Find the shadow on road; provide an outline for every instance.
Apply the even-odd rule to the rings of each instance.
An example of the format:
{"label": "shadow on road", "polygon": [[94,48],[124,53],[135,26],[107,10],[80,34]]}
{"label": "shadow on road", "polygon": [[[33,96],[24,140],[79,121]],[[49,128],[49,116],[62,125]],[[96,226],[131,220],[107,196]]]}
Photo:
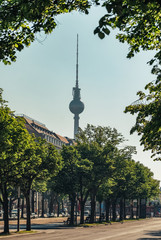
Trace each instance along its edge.
{"label": "shadow on road", "polygon": [[[153,237],[151,238],[152,237],[148,238],[150,237],[145,238],[147,237],[143,238],[139,238],[138,240],[157,240],[155,239],[160,240],[161,240],[161,231],[150,231],[146,233],[146,235],[150,235]],[[157,237],[159,238],[156,238]]]}
{"label": "shadow on road", "polygon": [[[73,229],[74,227],[67,226],[61,223],[62,224],[58,223],[53,223],[55,224],[32,224],[31,229],[34,230],[41,230],[39,229],[43,230],[47,229],[45,230],[51,229],[49,230],[54,229]],[[26,224],[21,224],[20,227],[21,231],[22,230],[26,229]],[[10,224],[10,229],[17,229],[17,225],[12,224],[11,226]]]}

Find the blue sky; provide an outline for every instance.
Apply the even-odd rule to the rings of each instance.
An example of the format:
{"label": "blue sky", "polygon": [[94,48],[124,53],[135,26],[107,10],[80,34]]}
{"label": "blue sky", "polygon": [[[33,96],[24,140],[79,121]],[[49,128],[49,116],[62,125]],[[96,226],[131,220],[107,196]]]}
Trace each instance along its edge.
{"label": "blue sky", "polygon": [[154,76],[150,74],[150,68],[146,63],[154,54],[154,52],[141,52],[132,59],[127,59],[128,46],[115,39],[115,32],[113,31],[111,35],[102,40],[93,34],[93,30],[97,25],[99,18],[104,14],[104,10],[99,7],[93,7],[89,15],[73,12],[73,13],[61,15],[56,18],[58,25],[51,35],[45,36],[42,33],[37,35],[37,40],[28,48],[17,54],[17,61],[10,66],[6,66],[1,63],[1,86],[4,90],[4,98],[9,101],[9,106],[18,113],[23,113],[45,124],[51,130],[63,136],[73,137],[73,127],[74,129],[73,115],[69,110],[68,106],[72,98],[72,89],[75,85],[76,45],[76,35],[79,34],[79,83],[81,90],[81,96],[85,106],[85,110],[80,116],[80,127],[83,128],[89,123],[95,125],[115,127],[128,141],[124,145],[129,145],[136,146],[138,153],[133,158],[149,167],[154,173],[155,178],[160,180],[161,168],[161,162],[153,162],[149,152],[143,152],[143,148],[139,144],[139,138],[136,134],[130,135],[129,132],[135,121],[135,116],[123,113],[125,107],[137,99],[136,92],[140,90],[144,90],[144,86],[149,82],[154,80]]}

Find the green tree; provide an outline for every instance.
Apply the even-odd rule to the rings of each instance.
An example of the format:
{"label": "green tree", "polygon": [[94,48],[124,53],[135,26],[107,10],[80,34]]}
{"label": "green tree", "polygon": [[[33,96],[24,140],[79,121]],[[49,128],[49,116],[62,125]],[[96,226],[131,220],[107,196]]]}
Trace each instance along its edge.
{"label": "green tree", "polygon": [[[48,183],[49,180],[50,182],[51,177],[49,178],[44,177],[46,178],[36,178],[33,182],[32,187],[31,185],[32,193],[32,208],[31,206],[32,212],[36,212],[34,210],[34,192],[38,192],[41,193],[42,197],[41,206],[42,211],[41,212],[41,217],[44,217],[44,205],[45,195],[48,195],[44,193],[47,193],[48,187],[47,189]],[[39,216],[39,211],[38,214]]]}
{"label": "green tree", "polygon": [[87,14],[90,7],[94,1],[82,0],[52,0],[34,0],[30,1],[18,0],[14,0],[8,1],[2,0],[0,4],[0,60],[6,64],[10,64],[10,62],[16,60],[16,52],[22,50],[25,46],[29,46],[35,39],[37,33],[42,32],[48,34],[52,32],[55,28],[57,24],[56,15],[68,13],[72,11],[79,11]]}
{"label": "green tree", "polygon": [[83,224],[84,222],[84,216],[85,204],[89,195],[90,191],[90,189],[88,188],[91,177],[91,175],[93,168],[93,162],[87,159],[82,159],[82,157],[79,164],[78,175],[78,185],[79,189],[78,190],[79,195],[80,211],[81,209],[80,218],[80,224]]}
{"label": "green tree", "polygon": [[0,30],[1,34],[0,41],[0,59],[6,64],[16,60],[16,51],[21,51],[25,46],[29,46],[36,38],[36,33],[43,31],[46,35],[54,30],[57,24],[55,18],[57,15],[67,13],[76,10],[87,14],[90,7],[94,4],[100,5],[99,4],[107,10],[107,13],[99,20],[99,24],[94,33],[99,35],[101,39],[110,34],[110,30],[116,28],[121,31],[115,36],[122,42],[127,42],[130,46],[130,50],[127,57],[132,57],[135,53],[140,51],[140,49],[147,50],[153,50],[151,49],[159,50],[159,56],[160,54],[160,28],[161,22],[160,18],[161,8],[160,1],[156,0],[152,1],[146,0],[141,1],[137,0],[133,1],[129,0],[104,0],[103,2],[99,0],[64,0],[44,1],[40,0],[28,1],[21,0],[13,1],[6,1],[2,0],[0,6],[0,21],[1,25]]}
{"label": "green tree", "polygon": [[103,127],[99,126],[97,127],[88,124],[84,131],[80,129],[79,132],[77,136],[77,148],[80,154],[82,159],[87,159],[92,163],[92,167],[89,180],[87,185],[86,186],[90,194],[91,200],[91,217],[90,222],[94,222],[95,211],[96,195],[102,183],[111,176],[114,170],[113,164],[115,148],[124,140],[121,134],[118,133],[116,129],[112,129],[109,127]]}
{"label": "green tree", "polygon": [[[116,219],[116,203],[119,203],[120,207],[120,221],[126,218],[125,209],[125,200],[129,200],[131,207],[131,218],[133,218],[133,200],[138,198],[138,201],[142,199],[147,199],[154,196],[157,196],[159,192],[159,181],[153,179],[153,173],[146,167],[142,164],[133,160],[132,159],[132,154],[136,152],[134,147],[125,147],[124,149],[120,149],[115,156],[114,162],[115,170],[111,177],[105,181],[103,183],[98,190],[97,199],[101,201],[105,200],[106,210],[106,221],[109,221],[109,208],[112,203],[112,211],[113,221],[117,220]],[[137,216],[139,215],[137,212]]]}
{"label": "green tree", "polygon": [[76,194],[78,191],[78,172],[80,155],[79,154],[75,147],[76,146],[63,146],[61,153],[62,157],[62,168],[58,175],[53,179],[52,188],[56,193],[62,193],[68,195],[71,203],[70,220],[70,224],[73,225],[74,225],[74,210],[76,198]]}
{"label": "green tree", "polygon": [[[161,70],[160,66],[161,62],[161,48],[160,50],[161,42],[161,20],[160,16],[161,12],[161,4],[159,0],[149,1],[151,0],[145,0],[141,1],[137,0],[133,1],[129,0],[105,0],[102,5],[102,7],[106,8],[107,12],[104,16],[100,19],[98,27],[95,29],[94,33],[99,35],[101,39],[105,37],[105,35],[109,35],[111,29],[117,29],[119,30],[116,35],[116,37],[121,43],[127,42],[129,46],[129,51],[127,57],[129,58],[133,57],[135,53],[139,52],[141,49],[146,51],[149,50],[156,50],[153,58],[148,63],[153,66],[152,69],[152,73],[157,75],[157,82],[161,81]],[[161,89],[159,85],[159,89]]]}
{"label": "green tree", "polygon": [[[105,202],[106,218],[106,222],[109,222],[110,219],[109,218],[110,209],[111,201],[111,197],[113,193],[114,192],[112,192],[114,188],[113,188],[116,183],[117,182],[115,182],[113,177],[109,178],[103,182],[99,189],[97,193],[97,201],[99,201],[99,203],[103,202],[103,201]],[[101,219],[101,209],[100,211],[100,221]]]}
{"label": "green tree", "polygon": [[152,157],[155,157],[155,160],[161,160],[160,156],[161,150],[161,141],[160,137],[161,127],[161,122],[160,118],[161,112],[161,84],[160,82],[156,83],[150,82],[145,88],[149,92],[146,94],[140,91],[136,94],[139,96],[139,100],[130,105],[126,107],[125,112],[126,113],[128,112],[133,115],[137,113],[136,121],[135,125],[132,128],[130,132],[131,134],[135,132],[137,132],[140,137],[141,135],[140,143],[144,146],[144,150],[151,150],[152,154]]}
{"label": "green tree", "polygon": [[[141,205],[141,199],[145,199],[146,200],[152,197],[154,197],[158,196],[160,191],[159,188],[159,181],[154,179],[153,176],[154,175],[149,168],[146,167],[142,164],[138,162],[136,162],[135,167],[136,180],[134,183],[136,189],[135,190],[133,198],[138,199],[138,204],[136,205],[139,205],[139,199]],[[140,207],[140,212],[136,211],[138,212],[137,215],[142,218],[141,209]]]}
{"label": "green tree", "polygon": [[161,52],[160,48],[161,44],[161,20],[160,16],[161,12],[161,4],[159,0],[150,1],[148,0],[139,1],[139,0],[134,1],[128,0],[110,0],[103,2],[102,6],[106,8],[107,12],[99,21],[99,26],[95,30],[95,34],[98,34],[100,38],[104,38],[106,34],[110,34],[110,30],[116,28],[120,31],[116,35],[120,42],[127,42],[129,45],[129,52],[127,56],[129,58],[133,57],[135,53],[139,52],[140,49],[145,50],[156,50],[154,58],[149,61],[149,64],[153,66],[152,69],[152,74],[156,75],[156,82],[149,83],[145,88],[148,92],[148,94],[143,93],[141,91],[137,93],[139,97],[138,101],[131,105],[126,108],[125,112],[129,112],[132,114],[137,113],[136,123],[134,127],[130,130],[132,134],[136,130],[140,136],[141,134],[141,143],[144,147],[145,150],[151,150],[153,155],[152,156],[156,156],[157,160],[161,159],[155,155],[159,156],[160,152],[160,129],[161,125],[160,120],[161,105],[160,104],[161,90],[161,86],[160,82],[161,78]]}
{"label": "green tree", "polygon": [[26,199],[27,213],[27,222],[26,229],[27,231],[31,230],[30,208],[30,192],[32,185],[36,181],[43,182],[48,180],[54,175],[58,172],[61,165],[61,159],[60,155],[56,149],[53,145],[46,142],[40,138],[39,138],[35,140],[34,136],[32,140],[30,143],[24,153],[21,159],[25,164],[24,169],[23,167],[23,172],[21,175],[20,183],[21,189]]}
{"label": "green tree", "polygon": [[132,57],[135,53],[140,51],[140,48],[144,50],[153,50],[151,49],[160,50],[160,43],[161,39],[160,34],[161,18],[160,20],[161,8],[161,4],[159,0],[149,1],[151,0],[145,0],[141,1],[137,0],[133,1],[129,0],[106,0],[102,2],[102,6],[107,10],[107,14],[106,14],[100,19],[98,27],[95,29],[94,33],[99,35],[100,38],[104,38],[106,34],[110,34],[110,30],[116,28],[121,31],[117,33],[116,37],[122,42],[127,42],[130,46],[130,50],[127,57]]}
{"label": "green tree", "polygon": [[74,223],[74,207],[76,202],[76,198],[79,196],[81,208],[81,217],[80,222],[83,223],[84,219],[82,221],[82,216],[84,216],[84,205],[86,201],[89,194],[89,192],[86,192],[86,186],[90,180],[89,176],[91,173],[91,162],[86,159],[82,159],[80,154],[77,148],[77,146],[63,146],[62,153],[61,151],[63,161],[62,168],[58,175],[50,181],[50,187],[52,191],[58,194],[63,194],[68,195],[71,203],[71,209],[70,216],[71,214],[70,223],[72,226]]}
{"label": "green tree", "polygon": [[117,220],[116,219],[116,206],[117,202],[119,202],[120,208],[120,220],[123,220],[125,201],[127,199],[131,199],[131,195],[133,192],[133,183],[135,179],[135,173],[134,169],[135,163],[132,159],[132,154],[134,154],[136,150],[135,151],[135,147],[128,146],[122,149],[117,149],[115,156],[114,162],[115,170],[112,176],[114,183],[111,187],[111,194],[107,197],[109,198],[112,205],[112,211],[113,221]]}
{"label": "green tree", "polygon": [[22,156],[25,150],[31,139],[31,137],[25,128],[23,123],[20,118],[15,118],[12,111],[9,108],[6,103],[2,98],[2,89],[0,89],[0,190],[1,194],[0,201],[2,204],[4,212],[4,232],[9,234],[8,211],[8,200],[9,188],[13,186],[15,182],[19,180],[24,169],[25,164],[22,160]]}

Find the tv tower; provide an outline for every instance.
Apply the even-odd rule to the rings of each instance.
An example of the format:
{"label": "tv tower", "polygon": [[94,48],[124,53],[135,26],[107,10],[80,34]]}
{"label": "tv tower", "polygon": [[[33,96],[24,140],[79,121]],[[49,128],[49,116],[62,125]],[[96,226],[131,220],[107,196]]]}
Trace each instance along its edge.
{"label": "tv tower", "polygon": [[78,131],[79,125],[79,114],[83,112],[84,108],[84,103],[81,101],[79,100],[81,99],[80,95],[80,91],[81,89],[79,88],[78,81],[78,33],[77,36],[77,45],[76,62],[76,84],[74,88],[73,89],[73,100],[70,102],[69,107],[70,111],[74,114],[74,140],[76,137],[76,135]]}

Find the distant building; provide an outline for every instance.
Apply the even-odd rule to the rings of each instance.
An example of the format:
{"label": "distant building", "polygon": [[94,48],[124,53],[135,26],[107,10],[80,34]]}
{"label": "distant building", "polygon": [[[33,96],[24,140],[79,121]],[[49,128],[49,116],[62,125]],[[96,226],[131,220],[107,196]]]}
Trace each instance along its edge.
{"label": "distant building", "polygon": [[54,132],[49,130],[44,124],[27,116],[23,114],[21,114],[17,116],[19,116],[23,118],[25,120],[25,124],[26,128],[30,134],[34,134],[36,137],[40,137],[48,142],[52,143],[56,148],[57,149],[61,149],[63,145],[72,145],[74,144],[74,140],[67,137],[60,136],[60,135]]}

